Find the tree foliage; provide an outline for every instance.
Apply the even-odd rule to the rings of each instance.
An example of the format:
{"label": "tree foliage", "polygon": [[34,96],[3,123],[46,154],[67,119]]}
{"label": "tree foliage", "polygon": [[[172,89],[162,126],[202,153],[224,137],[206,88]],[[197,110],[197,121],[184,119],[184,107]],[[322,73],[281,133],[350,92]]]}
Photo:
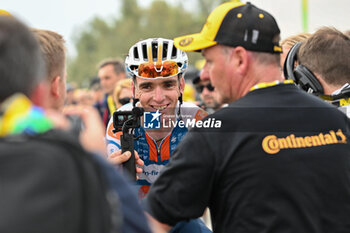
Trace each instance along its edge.
{"label": "tree foliage", "polygon": [[[81,85],[87,85],[89,79],[97,74],[97,65],[101,60],[111,57],[119,57],[124,59],[130,47],[138,41],[142,39],[157,37],[171,38],[200,31],[209,12],[213,6],[213,1],[206,0],[197,0],[201,5],[200,12],[191,12],[185,9],[180,0],[177,5],[169,4],[163,0],[154,0],[148,8],[142,8],[137,4],[137,0],[122,0],[121,15],[120,19],[114,19],[110,22],[100,18],[95,18],[88,23],[79,33],[74,42],[77,52],[76,56],[69,59],[68,70],[68,80],[76,82]],[[201,58],[200,54],[191,52],[189,54],[190,64],[194,64],[196,60]],[[218,4],[218,1],[214,1]]]}

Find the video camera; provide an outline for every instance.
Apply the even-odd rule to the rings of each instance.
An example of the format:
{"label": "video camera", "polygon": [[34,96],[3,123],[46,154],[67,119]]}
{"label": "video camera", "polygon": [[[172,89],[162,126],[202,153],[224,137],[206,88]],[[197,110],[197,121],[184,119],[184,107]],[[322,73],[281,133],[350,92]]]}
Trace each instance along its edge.
{"label": "video camera", "polygon": [[138,139],[135,138],[133,133],[135,128],[139,128],[141,125],[141,118],[144,112],[143,108],[138,107],[134,107],[131,111],[117,111],[113,113],[113,127],[114,125],[113,133],[120,131],[124,132],[123,133],[120,138],[121,144],[122,153],[129,151],[131,152],[131,156],[129,160],[123,163],[123,168],[127,170],[131,176],[131,178],[135,180],[136,178],[135,156],[134,153],[134,140]]}
{"label": "video camera", "polygon": [[122,131],[124,126],[130,129],[132,129],[139,128],[141,124],[141,115],[142,117],[144,111],[143,108],[138,107],[134,107],[131,111],[117,111],[113,113],[113,120],[114,132]]}

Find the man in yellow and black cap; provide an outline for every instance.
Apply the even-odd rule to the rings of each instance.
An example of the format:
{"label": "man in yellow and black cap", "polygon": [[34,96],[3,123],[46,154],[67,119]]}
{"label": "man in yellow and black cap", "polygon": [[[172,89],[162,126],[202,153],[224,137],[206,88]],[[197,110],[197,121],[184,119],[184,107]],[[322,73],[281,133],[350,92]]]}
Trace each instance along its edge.
{"label": "man in yellow and black cap", "polygon": [[230,46],[234,47],[241,46],[250,51],[255,51],[273,53],[281,53],[282,50],[278,43],[280,30],[274,18],[269,13],[257,8],[249,3],[245,4],[240,2],[238,3],[230,2],[221,5],[212,12],[208,18],[201,32],[176,38],[174,40],[177,47],[184,51],[190,51],[201,50],[218,44]]}
{"label": "man in yellow and black cap", "polygon": [[178,147],[166,168],[151,187],[145,204],[152,220],[165,228],[169,228],[177,222],[201,216],[206,207],[210,208],[214,232],[228,233],[279,232],[350,232],[349,216],[350,212],[350,149],[349,140],[350,125],[345,114],[297,88],[290,80],[285,81],[281,79],[279,56],[281,49],[278,44],[279,30],[277,23],[271,15],[249,3],[245,4],[231,2],[220,5],[210,14],[205,25],[200,33],[174,39],[176,46],[185,51],[201,51],[206,60],[204,69],[209,75],[212,84],[220,94],[222,102],[229,103],[228,107],[222,109],[207,117],[203,121],[215,118],[220,124],[203,127],[199,125],[188,133]]}

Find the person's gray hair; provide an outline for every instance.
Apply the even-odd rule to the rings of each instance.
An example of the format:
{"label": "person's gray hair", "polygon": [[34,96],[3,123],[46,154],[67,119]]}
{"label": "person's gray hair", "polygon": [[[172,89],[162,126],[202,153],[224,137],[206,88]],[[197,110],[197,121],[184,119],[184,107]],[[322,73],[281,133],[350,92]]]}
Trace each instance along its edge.
{"label": "person's gray hair", "polygon": [[[265,52],[257,52],[246,50],[249,51],[252,55],[252,56],[259,64],[268,65],[280,65],[280,55],[278,54],[269,53]],[[227,46],[223,45],[220,45],[223,53],[226,55],[228,55],[233,48],[234,50],[234,47]]]}

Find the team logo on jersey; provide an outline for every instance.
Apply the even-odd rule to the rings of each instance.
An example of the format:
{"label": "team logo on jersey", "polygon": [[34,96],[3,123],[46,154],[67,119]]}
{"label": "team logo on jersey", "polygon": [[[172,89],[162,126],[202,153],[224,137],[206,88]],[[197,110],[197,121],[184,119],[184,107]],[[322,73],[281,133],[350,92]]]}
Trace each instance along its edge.
{"label": "team logo on jersey", "polygon": [[159,129],[161,126],[161,112],[160,114],[158,110],[155,112],[144,112],[144,116],[143,117],[144,121],[143,126],[145,129]]}

